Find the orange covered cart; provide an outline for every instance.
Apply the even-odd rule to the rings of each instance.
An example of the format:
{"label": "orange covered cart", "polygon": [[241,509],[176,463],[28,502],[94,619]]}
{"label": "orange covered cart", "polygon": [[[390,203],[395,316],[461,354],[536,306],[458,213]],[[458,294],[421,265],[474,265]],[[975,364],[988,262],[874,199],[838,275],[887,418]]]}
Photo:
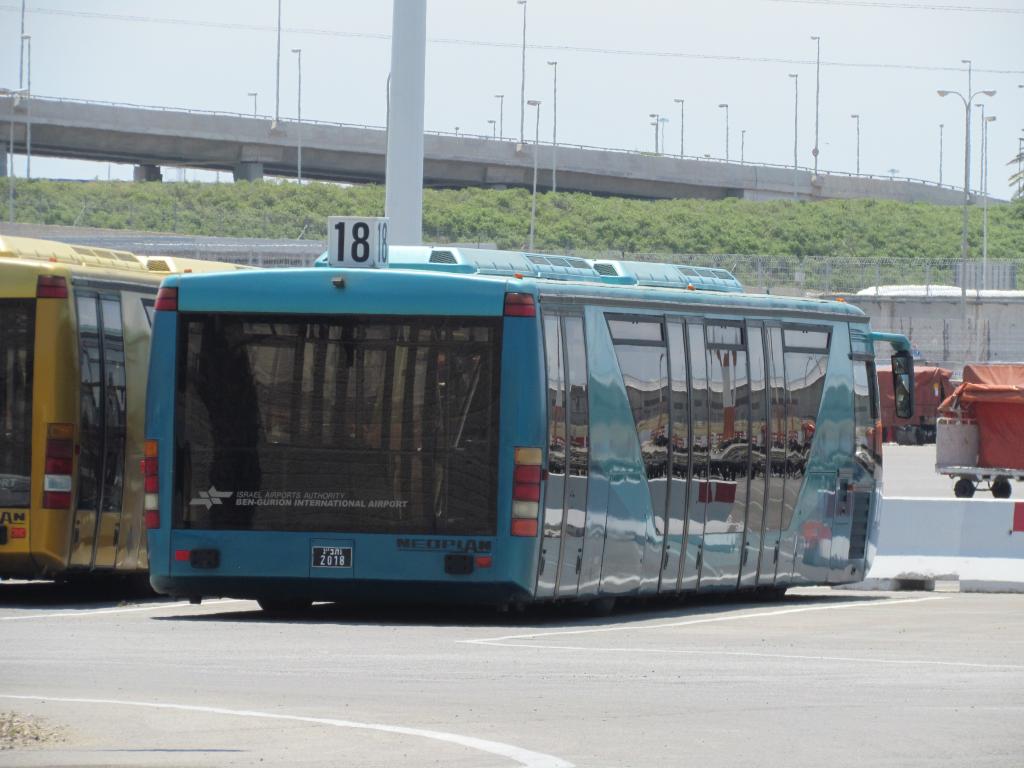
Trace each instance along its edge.
{"label": "orange covered cart", "polygon": [[936,457],[936,471],[957,479],[953,489],[956,497],[971,497],[980,483],[987,483],[995,498],[1008,498],[1011,493],[1010,479],[1024,480],[1024,364],[972,364],[964,367],[963,381],[939,407],[940,417],[937,422]]}

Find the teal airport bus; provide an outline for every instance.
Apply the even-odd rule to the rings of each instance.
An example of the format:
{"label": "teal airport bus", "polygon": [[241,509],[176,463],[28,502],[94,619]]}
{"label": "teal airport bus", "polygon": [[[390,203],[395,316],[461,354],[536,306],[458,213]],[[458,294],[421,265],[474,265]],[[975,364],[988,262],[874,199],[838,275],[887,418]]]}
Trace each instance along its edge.
{"label": "teal airport bus", "polygon": [[873,332],[864,313],[848,303],[745,293],[729,271],[670,264],[588,259],[515,252],[426,246],[390,248],[386,268],[336,268],[170,276],[163,282],[156,304],[148,388],[144,468],[151,586],[159,592],[196,601],[217,596],[256,599],[266,611],[298,610],[315,602],[465,602],[510,607],[549,601],[581,601],[607,608],[617,599],[745,590],[778,597],[789,587],[863,580],[873,556],[881,485],[874,344],[890,349],[900,407],[913,391],[909,343],[902,335]]}

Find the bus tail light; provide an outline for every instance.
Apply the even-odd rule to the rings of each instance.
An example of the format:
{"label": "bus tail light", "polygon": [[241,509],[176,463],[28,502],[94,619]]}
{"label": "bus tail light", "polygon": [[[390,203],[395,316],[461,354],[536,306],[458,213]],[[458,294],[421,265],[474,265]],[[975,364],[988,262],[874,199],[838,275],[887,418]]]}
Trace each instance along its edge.
{"label": "bus tail light", "polygon": [[536,317],[536,309],[533,295],[528,293],[520,293],[514,292],[505,294],[504,311],[504,316],[509,317]]}
{"label": "bus tail light", "polygon": [[144,478],[144,515],[146,529],[155,529],[160,527],[159,497],[159,481],[158,442],[154,440],[145,440],[144,445],[144,457],[142,461],[142,466]]}
{"label": "bus tail light", "polygon": [[68,293],[67,283],[65,277],[58,275],[39,275],[37,282],[37,298],[68,298]]}
{"label": "bus tail light", "polygon": [[178,288],[174,287],[160,287],[157,296],[155,303],[155,310],[160,311],[177,311],[178,305]]}
{"label": "bus tail light", "polygon": [[47,425],[47,435],[45,459],[45,469],[43,495],[43,507],[50,509],[70,509],[71,505],[74,444],[74,425],[69,423],[52,423]]}
{"label": "bus tail light", "polygon": [[538,533],[540,501],[540,491],[544,473],[541,466],[542,452],[541,448],[530,448],[520,447],[515,449],[515,463],[513,479],[513,493],[511,531],[512,536],[535,537]]}

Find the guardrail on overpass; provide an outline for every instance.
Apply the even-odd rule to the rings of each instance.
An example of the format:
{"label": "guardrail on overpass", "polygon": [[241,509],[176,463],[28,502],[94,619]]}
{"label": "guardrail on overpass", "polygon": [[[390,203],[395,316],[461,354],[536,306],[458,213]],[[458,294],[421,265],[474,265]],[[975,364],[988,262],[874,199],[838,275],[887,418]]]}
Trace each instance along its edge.
{"label": "guardrail on overpass", "polygon": [[[233,172],[236,179],[256,179],[265,175],[295,176],[299,123],[259,116],[40,97],[31,98],[32,152],[37,155],[136,164],[136,179],[159,179],[159,166],[166,165]],[[919,180],[812,171],[808,169],[572,145],[559,143],[557,177],[560,190],[643,198],[851,199],[864,198],[955,204],[963,203],[962,190]],[[425,137],[424,184],[432,187],[531,186],[535,151],[539,151],[540,188],[550,188],[551,147],[475,135],[428,132]],[[359,183],[384,181],[386,130],[380,127],[302,120],[302,174],[309,179]],[[23,99],[16,108],[12,99],[0,99],[0,124],[13,121],[15,151],[24,152],[29,101]]]}

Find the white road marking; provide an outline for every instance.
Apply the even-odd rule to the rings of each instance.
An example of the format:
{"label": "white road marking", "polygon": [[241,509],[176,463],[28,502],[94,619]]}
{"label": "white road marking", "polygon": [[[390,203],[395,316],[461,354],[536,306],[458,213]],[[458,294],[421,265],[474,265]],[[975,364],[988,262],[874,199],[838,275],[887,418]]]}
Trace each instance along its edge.
{"label": "white road marking", "polygon": [[616,632],[654,630],[704,624],[765,618],[816,611],[897,605],[950,599],[946,595],[920,598],[872,600],[790,608],[766,611],[739,613],[669,622],[636,625],[632,624],[564,630],[464,640],[460,643],[487,645],[500,645],[509,640],[526,640],[539,638]]}
{"label": "white road marking", "polygon": [[[157,610],[169,608],[177,608],[189,606],[190,602],[174,602],[132,607],[99,609],[73,610],[36,614],[8,616],[0,616],[0,621],[86,617]],[[215,600],[210,600],[203,603],[210,605],[244,601],[236,599],[224,598]]]}
{"label": "white road marking", "polygon": [[0,699],[13,700],[38,700],[54,702],[138,707],[298,722],[374,731],[425,738],[450,743],[512,760],[527,768],[574,768],[574,764],[551,755],[535,752],[504,743],[438,731],[382,724],[365,723],[327,718],[322,718],[192,705],[105,699],[73,698],[0,694]]}
{"label": "white road marking", "polygon": [[1024,665],[929,660],[925,659],[894,659],[772,653],[764,652],[723,651],[707,649],[684,649],[630,648],[552,645],[539,643],[503,643],[491,644],[500,647],[525,648],[581,652],[643,654],[656,654],[662,656],[669,654],[676,654],[700,656],[719,656],[826,662],[844,662],[848,663],[920,666],[959,667],[1000,670],[1024,671]]}

